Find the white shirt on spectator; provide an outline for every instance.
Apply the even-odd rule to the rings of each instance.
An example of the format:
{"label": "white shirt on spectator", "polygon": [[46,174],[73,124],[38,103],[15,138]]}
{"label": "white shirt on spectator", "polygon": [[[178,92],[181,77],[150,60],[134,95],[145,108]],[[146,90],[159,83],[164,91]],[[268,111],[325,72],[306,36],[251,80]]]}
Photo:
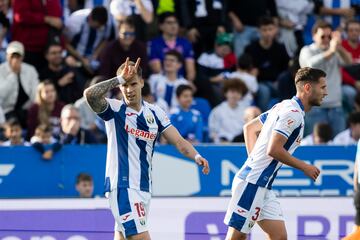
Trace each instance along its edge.
{"label": "white shirt on spectator", "polygon": [[357,143],[357,141],[351,137],[351,132],[349,128],[345,130],[336,135],[333,140],[332,145],[356,145]]}
{"label": "white shirt on spectator", "polygon": [[[131,0],[112,0],[110,4],[110,13],[115,17],[119,15],[121,16],[140,15],[140,11],[139,10],[136,6],[135,1]],[[151,1],[152,0],[141,0],[142,3],[147,11],[152,13],[153,11],[153,5]]]}
{"label": "white shirt on spectator", "polygon": [[243,130],[244,120],[244,113],[245,109],[249,106],[248,102],[244,101],[239,101],[235,108],[230,107],[226,100],[219,105],[214,108],[211,112],[209,116],[209,128],[210,136],[214,141],[216,143],[220,142],[220,139],[223,138],[227,139],[228,141],[232,141],[234,137],[241,134]]}
{"label": "white shirt on spectator", "polygon": [[[110,4],[111,0],[102,0],[102,3],[97,3],[100,1],[92,0],[85,0],[84,5],[84,9],[92,9],[97,6],[103,6],[109,9]],[[65,22],[67,19],[71,14],[70,10],[68,6],[68,1],[70,0],[64,0],[63,5],[63,15]]]}

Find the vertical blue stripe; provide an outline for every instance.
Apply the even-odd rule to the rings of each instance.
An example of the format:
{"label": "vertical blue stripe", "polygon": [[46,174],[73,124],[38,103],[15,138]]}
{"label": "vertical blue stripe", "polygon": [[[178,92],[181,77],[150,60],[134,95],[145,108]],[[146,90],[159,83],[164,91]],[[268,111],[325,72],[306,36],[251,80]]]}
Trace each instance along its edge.
{"label": "vertical blue stripe", "polygon": [[[128,189],[123,189],[118,189],[117,199],[119,211],[119,216],[129,213],[130,215],[132,211],[128,193]],[[134,219],[129,221],[122,224],[125,230],[125,237],[126,237],[134,235],[138,233]]]}
{"label": "vertical blue stripe", "polygon": [[[138,147],[140,150],[140,165],[141,169],[140,186],[140,190],[148,192],[149,190],[149,163],[147,159],[147,153],[146,148],[147,142],[138,138],[136,138],[136,143]],[[149,132],[149,128],[146,122],[144,115],[144,111],[143,111],[140,116],[137,117],[137,129]]]}
{"label": "vertical blue stripe", "polygon": [[269,112],[264,112],[266,113],[262,113],[259,117],[261,122],[264,124],[268,116]]}
{"label": "vertical blue stripe", "polygon": [[114,123],[115,123],[116,135],[117,139],[118,157],[118,187],[123,187],[128,188],[129,186],[129,170],[128,147],[128,135],[125,129],[126,116],[125,112],[126,110],[126,106],[124,103],[121,107],[119,112],[115,114]]}
{"label": "vertical blue stripe", "polygon": [[103,0],[93,0],[93,7],[100,6],[104,5],[103,4]]}
{"label": "vertical blue stripe", "polygon": [[302,126],[300,124],[296,129],[292,130],[294,131],[292,132],[284,146],[285,149],[288,150],[289,150],[291,146],[295,141],[297,137],[298,137]]}
{"label": "vertical blue stripe", "polygon": [[[332,25],[334,29],[338,27],[340,24],[341,17],[338,15],[333,15],[332,18]],[[340,6],[341,0],[332,0],[332,8],[340,8]]]}
{"label": "vertical blue stripe", "polygon": [[173,86],[166,84],[165,94],[164,99],[167,103],[169,107],[171,107],[172,99],[173,94],[174,86]]}
{"label": "vertical blue stripe", "polygon": [[276,168],[278,161],[273,159],[271,162],[264,170],[261,174],[256,184],[257,185],[262,186],[260,187],[265,187],[269,180],[271,176],[274,172]]}
{"label": "vertical blue stripe", "polygon": [[281,166],[280,166],[274,173],[271,179],[268,184],[267,188],[270,189],[272,189],[272,185],[274,181]]}
{"label": "vertical blue stripe", "polygon": [[90,27],[89,30],[89,34],[85,50],[84,56],[87,56],[92,55],[93,49],[97,34],[97,30],[93,28]]}
{"label": "vertical blue stripe", "polygon": [[158,126],[158,134],[162,132],[163,131],[165,126],[162,125],[154,110],[152,110],[150,109],[154,116],[156,122]]}

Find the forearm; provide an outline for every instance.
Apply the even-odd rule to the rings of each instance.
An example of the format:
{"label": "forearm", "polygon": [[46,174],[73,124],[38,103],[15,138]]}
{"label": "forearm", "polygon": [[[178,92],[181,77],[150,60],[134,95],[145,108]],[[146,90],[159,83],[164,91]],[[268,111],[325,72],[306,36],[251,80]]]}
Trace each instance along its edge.
{"label": "forearm", "polygon": [[148,24],[152,22],[153,21],[153,17],[152,12],[149,12],[145,7],[141,1],[138,1],[137,7],[138,7],[140,14],[144,21],[144,22]]}
{"label": "forearm", "polygon": [[281,148],[267,154],[275,159],[287,165],[300,170],[303,171],[306,165],[306,163],[294,157],[287,151],[283,148]]}
{"label": "forearm", "polygon": [[249,156],[254,147],[257,140],[257,133],[253,131],[250,131],[244,130],[244,139],[248,156]]}
{"label": "forearm", "polygon": [[346,64],[352,64],[352,57],[350,53],[341,46],[337,49],[339,50],[337,51],[344,62]]}
{"label": "forearm", "polygon": [[195,160],[195,157],[198,153],[194,147],[193,147],[191,143],[184,139],[180,139],[175,145],[175,146],[179,152],[188,158]]}
{"label": "forearm", "polygon": [[96,84],[92,86],[91,86],[84,91],[84,96],[89,105],[95,113],[100,113],[107,109],[108,104],[105,98],[105,97],[109,90],[110,90],[118,86],[119,86],[119,81],[117,77],[110,79]]}
{"label": "forearm", "polygon": [[192,82],[193,81],[194,81],[196,73],[194,61],[195,60],[189,59],[185,61],[186,67],[187,77],[186,75],[187,80]]}

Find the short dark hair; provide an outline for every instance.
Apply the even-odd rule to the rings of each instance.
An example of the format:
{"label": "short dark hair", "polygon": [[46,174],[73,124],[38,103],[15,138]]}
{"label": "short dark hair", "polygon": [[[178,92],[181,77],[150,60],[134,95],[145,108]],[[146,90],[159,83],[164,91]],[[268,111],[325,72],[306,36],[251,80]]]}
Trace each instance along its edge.
{"label": "short dark hair", "polygon": [[106,8],[102,6],[98,6],[94,8],[93,8],[90,14],[90,16],[92,20],[97,22],[101,25],[105,25],[107,23],[108,19],[108,13]]}
{"label": "short dark hair", "polygon": [[86,173],[80,173],[79,175],[78,173],[76,180],[76,184],[78,184],[83,181],[92,182],[93,182],[93,180],[92,176]]}
{"label": "short dark hair", "polygon": [[240,56],[239,56],[237,64],[238,68],[246,70],[251,70],[253,67],[253,60],[251,55],[245,53]]}
{"label": "short dark hair", "polygon": [[359,124],[360,122],[360,112],[353,112],[349,114],[348,119],[348,123],[351,124]]}
{"label": "short dark hair", "polygon": [[237,78],[232,78],[230,79],[229,79],[224,82],[223,89],[224,94],[225,94],[230,90],[234,90],[238,92],[244,96],[248,91],[248,87],[246,85],[241,79]]}
{"label": "short dark hair", "polygon": [[348,31],[348,28],[350,24],[360,24],[360,22],[356,19],[351,19],[347,21],[346,20],[345,27],[345,31]]}
{"label": "short dark hair", "polygon": [[295,79],[295,85],[308,82],[313,83],[314,83],[318,82],[321,77],[326,77],[326,73],[322,70],[314,68],[306,67],[302,68],[301,68],[296,72]]}
{"label": "short dark hair", "polygon": [[52,127],[48,124],[41,124],[37,126],[35,130],[36,135],[38,133],[52,133]]}
{"label": "short dark hair", "polygon": [[331,126],[327,123],[319,122],[314,125],[313,134],[314,134],[318,135],[322,142],[326,143],[333,139],[333,132]]}
{"label": "short dark hair", "polygon": [[[118,75],[116,76],[120,75],[121,71],[125,68],[125,61],[117,70],[116,74]],[[137,70],[137,74],[141,79],[142,77],[142,68],[139,66]],[[129,61],[129,66],[135,66],[135,63],[133,61]]]}
{"label": "short dark hair", "polygon": [[177,19],[176,15],[174,14],[176,13],[170,12],[165,12],[163,13],[158,16],[158,20],[160,24],[163,24],[167,18],[172,17],[176,18]]}
{"label": "short dark hair", "polygon": [[8,121],[6,121],[4,125],[6,127],[4,128],[18,127],[22,128],[20,121],[15,117],[10,118]]}
{"label": "short dark hair", "polygon": [[165,57],[167,55],[175,56],[177,58],[178,62],[182,63],[183,61],[183,57],[181,53],[176,50],[173,49],[168,51],[165,53]]}
{"label": "short dark hair", "polygon": [[51,41],[46,45],[45,50],[46,55],[49,51],[50,49],[50,48],[55,46],[60,47],[61,47],[62,50],[63,48],[60,42],[55,41]]}
{"label": "short dark hair", "polygon": [[318,30],[319,29],[323,29],[328,28],[332,30],[332,28],[331,24],[330,24],[327,22],[323,20],[319,20],[317,21],[316,21],[312,28],[312,34],[315,34]]}
{"label": "short dark hair", "polygon": [[125,24],[129,26],[130,26],[130,27],[135,29],[136,27],[134,19],[134,17],[130,16],[126,17],[123,21],[122,19],[120,26],[119,27],[123,24]]}
{"label": "short dark hair", "polygon": [[143,97],[148,96],[152,94],[151,91],[150,84],[148,82],[144,81],[144,85],[142,89],[141,90],[141,94]]}
{"label": "short dark hair", "polygon": [[275,25],[275,23],[274,19],[270,16],[264,15],[266,16],[261,16],[258,20],[258,27],[270,25]]}
{"label": "short dark hair", "polygon": [[182,94],[184,91],[189,90],[193,93],[193,90],[190,85],[182,84],[183,85],[179,85],[176,90],[176,96],[179,98]]}

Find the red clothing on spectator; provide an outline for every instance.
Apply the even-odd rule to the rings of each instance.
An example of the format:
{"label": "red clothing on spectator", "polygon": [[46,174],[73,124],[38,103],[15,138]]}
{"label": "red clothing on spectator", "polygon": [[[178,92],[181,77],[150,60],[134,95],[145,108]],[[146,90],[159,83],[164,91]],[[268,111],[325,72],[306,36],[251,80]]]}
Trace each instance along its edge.
{"label": "red clothing on spectator", "polygon": [[352,48],[352,47],[347,40],[343,40],[342,42],[342,46],[350,53],[351,53],[352,57],[354,63],[360,63],[360,42],[357,46],[357,48]]}
{"label": "red clothing on spectator", "polygon": [[[44,22],[45,16],[62,17],[62,12],[60,2],[59,0],[13,0],[13,13],[12,38],[23,43],[26,51],[37,52],[43,52],[47,44],[48,37],[49,25]],[[42,5],[44,1],[46,4]]]}

